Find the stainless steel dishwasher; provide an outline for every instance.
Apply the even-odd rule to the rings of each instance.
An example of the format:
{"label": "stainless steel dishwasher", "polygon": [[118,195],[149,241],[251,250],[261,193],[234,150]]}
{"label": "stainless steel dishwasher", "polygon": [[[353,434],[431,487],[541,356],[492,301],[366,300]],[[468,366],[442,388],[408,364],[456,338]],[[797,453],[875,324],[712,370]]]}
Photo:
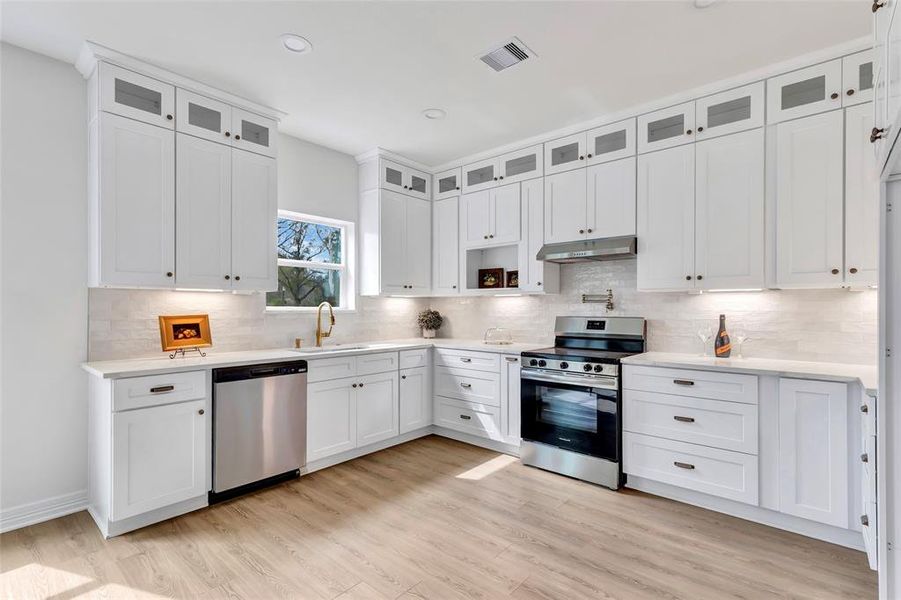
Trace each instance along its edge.
{"label": "stainless steel dishwasher", "polygon": [[209,496],[210,502],[221,501],[255,489],[300,476],[299,469],[306,464],[306,405],[307,361],[283,362],[214,369],[212,373],[213,385],[213,464],[212,491]]}

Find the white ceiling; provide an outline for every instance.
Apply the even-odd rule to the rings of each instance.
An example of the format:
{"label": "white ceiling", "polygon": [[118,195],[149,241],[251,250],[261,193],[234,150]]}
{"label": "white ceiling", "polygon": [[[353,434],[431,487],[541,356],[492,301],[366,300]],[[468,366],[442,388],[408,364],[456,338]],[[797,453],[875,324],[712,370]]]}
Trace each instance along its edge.
{"label": "white ceiling", "polygon": [[[867,1],[753,1],[725,0],[699,11],[690,0],[577,2],[2,2],[2,40],[73,63],[85,38],[288,113],[282,131],[353,155],[380,146],[431,165],[499,146],[869,34],[872,21]],[[515,34],[540,57],[497,74],[474,57]],[[288,31],[307,37],[316,49],[309,55],[291,55],[280,46],[279,35]],[[449,114],[444,121],[427,121],[420,112],[427,107],[442,107]]]}

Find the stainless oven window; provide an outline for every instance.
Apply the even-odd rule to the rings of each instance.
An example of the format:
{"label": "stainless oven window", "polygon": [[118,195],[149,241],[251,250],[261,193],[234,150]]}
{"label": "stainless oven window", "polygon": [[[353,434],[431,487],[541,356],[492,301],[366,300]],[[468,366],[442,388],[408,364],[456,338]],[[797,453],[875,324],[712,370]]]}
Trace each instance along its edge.
{"label": "stainless oven window", "polygon": [[538,398],[536,420],[539,423],[567,429],[576,430],[592,433],[597,433],[598,429],[598,399],[596,395],[585,390],[576,390],[540,385],[536,385],[536,394]]}

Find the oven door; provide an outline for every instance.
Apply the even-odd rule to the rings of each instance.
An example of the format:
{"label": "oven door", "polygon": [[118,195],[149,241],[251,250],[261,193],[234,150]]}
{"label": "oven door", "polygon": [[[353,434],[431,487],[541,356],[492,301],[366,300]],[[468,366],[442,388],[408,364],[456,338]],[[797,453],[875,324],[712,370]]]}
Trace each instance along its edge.
{"label": "oven door", "polygon": [[521,372],[521,434],[523,439],[563,448],[617,462],[619,461],[619,396],[617,378],[577,374],[565,375],[524,368]]}

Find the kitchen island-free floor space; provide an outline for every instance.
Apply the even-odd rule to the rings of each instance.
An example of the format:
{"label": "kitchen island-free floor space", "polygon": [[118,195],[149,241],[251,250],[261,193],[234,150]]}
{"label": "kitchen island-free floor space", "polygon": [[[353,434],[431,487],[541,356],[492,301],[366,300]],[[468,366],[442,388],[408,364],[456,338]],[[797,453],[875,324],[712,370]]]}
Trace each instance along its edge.
{"label": "kitchen island-free floor space", "polygon": [[278,598],[371,599],[536,598],[705,599],[786,597],[813,598],[876,598],[876,574],[867,568],[865,554],[687,505],[627,490],[618,493],[519,464],[514,458],[435,436],[421,439],[305,476],[301,479],[106,541],[85,512],[0,535],[0,598]]}

